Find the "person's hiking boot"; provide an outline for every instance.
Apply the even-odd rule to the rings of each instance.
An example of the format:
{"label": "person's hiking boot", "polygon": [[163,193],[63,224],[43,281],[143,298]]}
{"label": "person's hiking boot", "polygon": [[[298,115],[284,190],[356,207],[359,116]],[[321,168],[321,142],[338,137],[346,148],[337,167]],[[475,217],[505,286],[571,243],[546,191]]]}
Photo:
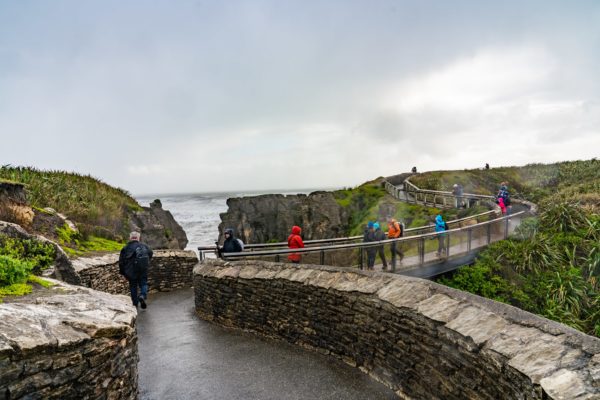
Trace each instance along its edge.
{"label": "person's hiking boot", "polygon": [[146,309],[147,307],[147,305],[145,301],[142,297],[139,298],[139,302],[140,304],[142,309]]}

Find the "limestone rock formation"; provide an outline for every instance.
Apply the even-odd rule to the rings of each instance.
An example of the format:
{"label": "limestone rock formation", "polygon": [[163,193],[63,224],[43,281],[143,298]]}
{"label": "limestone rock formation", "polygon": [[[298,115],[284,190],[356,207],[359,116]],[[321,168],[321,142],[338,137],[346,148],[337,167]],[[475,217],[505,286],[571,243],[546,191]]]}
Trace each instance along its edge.
{"label": "limestone rock formation", "polygon": [[136,311],[127,296],[116,296],[55,281],[55,286],[18,299],[0,304],[0,397],[8,399],[75,399],[92,398],[137,399],[137,366],[138,356],[136,326]]}
{"label": "limestone rock formation", "polygon": [[0,181],[0,220],[11,222],[27,227],[31,227],[35,215],[33,210],[27,203],[24,185],[17,183],[15,183]]}
{"label": "limestone rock formation", "polygon": [[262,243],[272,241],[285,241],[290,233],[292,225],[297,225],[303,228],[302,236],[306,239],[316,239],[343,236],[348,228],[348,220],[347,211],[337,203],[331,192],[315,192],[308,195],[301,194],[291,195],[272,194],[239,198],[231,198],[227,200],[228,212],[221,214],[221,224],[219,225],[220,239],[224,228],[233,228],[237,236],[247,243]]}
{"label": "limestone rock formation", "polygon": [[185,249],[188,242],[185,232],[177,222],[169,211],[163,209],[160,200],[156,199],[150,205],[150,207],[143,207],[143,211],[135,212],[131,218],[130,223],[131,230],[139,230],[142,234],[142,241],[155,249]]}

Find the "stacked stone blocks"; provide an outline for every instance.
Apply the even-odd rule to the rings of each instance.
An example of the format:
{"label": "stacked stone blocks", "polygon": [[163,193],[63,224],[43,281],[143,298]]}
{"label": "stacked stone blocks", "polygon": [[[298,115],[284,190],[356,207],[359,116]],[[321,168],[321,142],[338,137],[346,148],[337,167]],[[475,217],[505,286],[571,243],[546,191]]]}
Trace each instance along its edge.
{"label": "stacked stone blocks", "polygon": [[600,399],[600,340],[512,307],[448,288],[428,281],[389,274],[350,270],[335,267],[305,266],[295,267],[285,264],[251,261],[228,263],[216,260],[207,260],[194,269],[194,279],[196,310],[199,316],[222,325],[246,330],[284,340],[334,356],[358,368],[396,391],[400,398],[424,399]]}

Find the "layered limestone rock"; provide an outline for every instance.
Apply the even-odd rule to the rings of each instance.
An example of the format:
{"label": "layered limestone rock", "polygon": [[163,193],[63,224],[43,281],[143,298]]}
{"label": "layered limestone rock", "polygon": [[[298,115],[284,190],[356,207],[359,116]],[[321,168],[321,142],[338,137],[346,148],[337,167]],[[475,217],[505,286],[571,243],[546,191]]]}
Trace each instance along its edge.
{"label": "layered limestone rock", "polygon": [[7,302],[0,304],[0,397],[8,400],[21,399],[81,399],[85,398],[126,399],[136,399],[138,394],[136,311],[126,296],[115,296],[55,281],[55,286],[21,298],[16,302]]}
{"label": "layered limestone rock", "polygon": [[27,203],[24,185],[10,182],[0,181],[0,220],[18,224],[29,228],[33,222],[35,214],[32,208]]}
{"label": "layered limestone rock", "polygon": [[[193,251],[169,250],[155,250],[148,273],[149,292],[162,291],[169,291],[174,289],[192,287],[192,270],[199,260]],[[129,293],[128,283],[119,273],[118,260],[119,254],[110,254],[102,256],[76,259],[72,261],[73,269],[79,278],[82,285],[93,289],[115,294],[125,294]]]}
{"label": "layered limestone rock", "polygon": [[179,225],[170,212],[162,208],[162,203],[157,199],[152,202],[149,207],[143,207],[143,211],[138,211],[133,214],[131,218],[131,230],[136,230],[141,232],[143,237],[143,241],[153,248],[160,249],[185,249],[188,242],[184,229]]}
{"label": "layered limestone rock", "polygon": [[282,264],[256,261],[226,262],[219,260],[206,260],[194,269],[194,279],[196,311],[201,317],[225,326],[238,328],[281,339],[337,357],[349,364],[357,367],[394,390],[401,399],[600,399],[600,340],[586,335],[562,325],[509,306],[423,280],[389,274],[330,267]]}
{"label": "layered limestone rock", "polygon": [[336,202],[331,192],[315,192],[307,195],[302,194],[285,196],[280,194],[274,194],[237,198],[231,198],[227,200],[228,212],[221,214],[221,222],[219,226],[220,236],[219,240],[222,240],[222,233],[225,228],[233,228],[238,236],[246,243],[265,243],[271,241],[285,241],[290,233],[292,226],[297,225],[303,228],[302,236],[306,239],[318,239],[343,236],[348,229],[348,220],[347,211]]}

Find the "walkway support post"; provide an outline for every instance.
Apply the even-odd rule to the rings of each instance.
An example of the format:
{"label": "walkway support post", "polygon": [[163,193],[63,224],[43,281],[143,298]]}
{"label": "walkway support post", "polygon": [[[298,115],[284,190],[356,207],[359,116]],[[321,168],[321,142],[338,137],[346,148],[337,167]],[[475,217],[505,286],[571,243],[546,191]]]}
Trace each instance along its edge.
{"label": "walkway support post", "polygon": [[359,250],[360,261],[359,263],[359,267],[362,271],[364,268],[364,251],[362,247],[360,247]]}
{"label": "walkway support post", "polygon": [[425,260],[425,238],[421,238],[419,241],[418,247],[419,257],[419,261],[420,265],[423,265]]}
{"label": "walkway support post", "polygon": [[470,227],[467,231],[467,239],[468,237],[467,244],[467,252],[470,252],[472,247],[472,230]]}
{"label": "walkway support post", "polygon": [[491,229],[492,223],[488,223],[490,224],[487,224],[487,244],[488,246],[491,242]]}
{"label": "walkway support post", "polygon": [[505,229],[504,235],[504,239],[507,239],[509,235],[509,220],[507,217],[504,221]]}
{"label": "walkway support post", "polygon": [[324,265],[325,263],[325,252],[326,251],[322,250],[320,252],[320,265]]}

